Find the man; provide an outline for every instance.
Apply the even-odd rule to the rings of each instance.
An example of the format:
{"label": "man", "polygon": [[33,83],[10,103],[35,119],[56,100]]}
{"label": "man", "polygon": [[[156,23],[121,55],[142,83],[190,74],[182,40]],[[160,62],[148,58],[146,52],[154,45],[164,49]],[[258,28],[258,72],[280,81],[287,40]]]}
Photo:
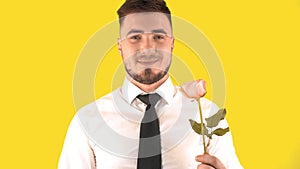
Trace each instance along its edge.
{"label": "man", "polygon": [[[237,169],[242,168],[235,154],[230,132],[221,137],[216,136],[204,143],[199,135],[190,129],[189,119],[199,119],[197,103],[192,99],[186,96],[180,87],[173,86],[168,73],[172,58],[172,51],[174,47],[174,38],[172,34],[172,24],[169,10],[164,0],[127,0],[118,11],[120,24],[120,37],[118,41],[118,49],[123,60],[127,74],[123,85],[118,89],[79,110],[69,126],[59,164],[59,169],[117,169],[161,169],[204,169],[208,168],[223,169]],[[203,109],[204,117],[211,117],[218,109],[216,105],[202,97],[201,102]],[[202,148],[204,144],[208,144],[208,152],[203,155]],[[222,120],[218,127],[228,127],[226,120]]]}

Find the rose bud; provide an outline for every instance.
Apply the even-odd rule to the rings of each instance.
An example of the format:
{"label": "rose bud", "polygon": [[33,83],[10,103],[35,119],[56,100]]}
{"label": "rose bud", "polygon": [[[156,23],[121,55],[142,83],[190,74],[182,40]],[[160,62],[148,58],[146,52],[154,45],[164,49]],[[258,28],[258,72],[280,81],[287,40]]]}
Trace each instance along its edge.
{"label": "rose bud", "polygon": [[186,84],[181,85],[181,88],[183,92],[187,95],[187,97],[191,98],[198,99],[201,97],[203,97],[206,93],[206,81],[202,80],[195,80],[195,81],[184,83]]}

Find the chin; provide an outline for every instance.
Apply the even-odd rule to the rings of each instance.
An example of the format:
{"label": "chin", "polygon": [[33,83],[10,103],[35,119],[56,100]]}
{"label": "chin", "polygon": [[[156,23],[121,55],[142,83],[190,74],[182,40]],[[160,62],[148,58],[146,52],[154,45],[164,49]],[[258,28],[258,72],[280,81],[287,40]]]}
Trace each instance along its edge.
{"label": "chin", "polygon": [[140,83],[145,84],[152,84],[162,79],[167,73],[168,72],[163,71],[155,72],[150,69],[145,69],[142,73],[136,74],[133,76],[131,76],[133,79]]}

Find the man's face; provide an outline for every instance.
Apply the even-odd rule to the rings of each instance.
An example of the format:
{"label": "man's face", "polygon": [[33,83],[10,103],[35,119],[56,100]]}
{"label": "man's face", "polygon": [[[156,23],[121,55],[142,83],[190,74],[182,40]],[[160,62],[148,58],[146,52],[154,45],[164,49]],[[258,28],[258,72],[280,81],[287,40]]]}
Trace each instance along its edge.
{"label": "man's face", "polygon": [[162,13],[156,12],[149,13],[136,13],[128,15],[124,19],[120,29],[120,38],[118,42],[119,51],[123,59],[124,64],[128,75],[135,80],[141,83],[146,84],[151,84],[159,80],[166,75],[170,66],[172,56],[172,52],[174,44],[174,40],[172,36],[172,29],[169,21],[166,15]]}

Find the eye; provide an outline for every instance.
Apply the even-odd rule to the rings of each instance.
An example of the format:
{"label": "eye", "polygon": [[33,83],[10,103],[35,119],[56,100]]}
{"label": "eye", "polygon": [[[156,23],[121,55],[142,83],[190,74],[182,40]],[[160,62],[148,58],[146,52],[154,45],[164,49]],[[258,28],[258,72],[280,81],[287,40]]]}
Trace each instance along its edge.
{"label": "eye", "polygon": [[162,40],[166,38],[167,37],[163,34],[154,34],[153,39],[156,40]]}
{"label": "eye", "polygon": [[131,40],[141,40],[142,39],[141,35],[137,34],[138,35],[133,35],[128,38]]}

